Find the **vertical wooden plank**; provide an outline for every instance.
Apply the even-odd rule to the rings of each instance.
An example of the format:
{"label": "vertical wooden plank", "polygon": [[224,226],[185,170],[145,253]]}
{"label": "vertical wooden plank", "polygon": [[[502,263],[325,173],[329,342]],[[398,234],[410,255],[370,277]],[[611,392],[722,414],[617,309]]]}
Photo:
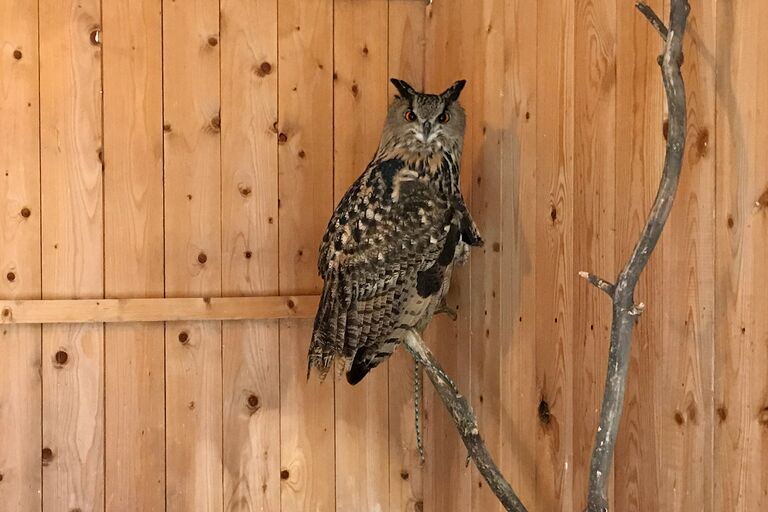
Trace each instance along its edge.
{"label": "vertical wooden plank", "polygon": [[[389,511],[417,512],[423,505],[423,470],[417,448],[414,415],[414,385],[413,378],[414,364],[410,355],[404,350],[397,350],[388,362],[389,380]],[[420,90],[424,84],[424,72],[425,42],[424,37],[425,9],[421,3],[410,0],[389,0],[389,42],[388,46],[389,64],[389,77],[401,78]]]}
{"label": "vertical wooden plank", "polygon": [[[663,107],[663,90],[659,67],[656,61],[663,43],[654,29],[631,4],[619,0],[617,4],[616,93],[616,109],[615,182],[616,265],[623,265],[633,249],[657,192],[663,164],[664,144],[662,127]],[[639,512],[664,508],[657,489],[666,484],[661,481],[662,464],[666,457],[662,451],[660,425],[665,384],[661,373],[664,362],[661,347],[665,294],[663,270],[664,248],[662,243],[655,251],[639,281],[636,298],[648,306],[635,330],[623,418],[615,454],[615,494],[614,509]],[[666,14],[662,0],[648,3],[659,15]]]}
{"label": "vertical wooden plank", "polygon": [[714,332],[713,327],[714,238],[713,214],[715,210],[714,193],[714,159],[709,150],[709,133],[714,131],[714,71],[710,58],[715,54],[715,0],[693,0],[684,45],[685,60],[683,71],[687,95],[688,123],[688,141],[680,183],[673,211],[664,232],[663,263],[665,294],[662,335],[664,399],[660,426],[664,464],[659,501],[672,510],[713,510],[712,449]]}
{"label": "vertical wooden plank", "polygon": [[768,93],[764,85],[768,75],[767,3],[739,0],[717,3],[717,208],[716,221],[717,249],[716,280],[716,366],[715,501],[714,510],[752,511],[768,508],[768,479],[765,468],[768,439],[768,343],[768,319],[765,314],[768,303],[768,272],[764,263],[768,249],[768,175],[765,164],[768,154]]}
{"label": "vertical wooden plank", "polygon": [[[106,37],[104,45],[104,81],[105,291],[108,297],[162,297],[164,292],[163,229],[163,180],[161,15],[157,1],[145,0],[139,3],[123,1],[105,3],[102,15]],[[158,324],[105,325],[106,449],[105,485],[106,507],[110,510],[165,510],[164,349],[164,327]]]}
{"label": "vertical wooden plank", "polygon": [[[40,200],[38,12],[37,2],[21,4],[11,0],[1,0],[0,5],[0,108],[6,121],[0,127],[0,191],[0,298],[36,299],[41,295],[40,243]],[[0,502],[13,510],[33,511],[41,509],[42,482],[39,461],[41,445],[40,431],[41,413],[41,326],[24,326],[3,326],[0,330],[0,428],[4,438],[0,446]]]}
{"label": "vertical wooden plank", "polygon": [[504,16],[504,89],[501,182],[501,281],[500,290],[501,312],[501,450],[500,466],[529,510],[541,510],[536,501],[536,436],[538,419],[536,415],[539,399],[536,388],[536,288],[535,284],[536,260],[536,159],[537,93],[536,89],[537,55],[537,3],[526,0],[506,0]]}
{"label": "vertical wooden plank", "polygon": [[[279,73],[279,127],[278,131],[280,258],[279,288],[281,293],[317,293],[322,289],[316,266],[318,247],[333,206],[333,147],[332,143],[333,123],[333,0],[318,0],[310,2],[281,2],[278,17]],[[332,379],[322,383],[314,376],[306,377],[306,360],[312,325],[307,321],[282,321],[280,327],[281,474],[281,506],[284,511],[326,512],[335,509],[334,424],[334,388]]]}
{"label": "vertical wooden plank", "polygon": [[[100,1],[43,2],[40,6],[39,31],[46,36],[40,38],[40,80],[42,251],[42,294],[45,299],[103,296],[103,254],[102,167],[100,156],[102,143],[101,52],[97,36],[100,19]],[[102,510],[104,506],[103,326],[83,325],[46,325],[43,330],[43,502],[45,510],[68,511],[73,509]]]}
{"label": "vertical wooden plank", "polygon": [[[470,85],[474,93],[469,113],[471,126],[468,144],[472,149],[469,164],[473,179],[472,192],[472,212],[485,241],[485,246],[473,251],[470,266],[472,289],[470,312],[471,354],[470,395],[487,448],[499,461],[501,456],[501,411],[502,405],[501,384],[501,249],[502,173],[506,171],[502,157],[503,132],[506,127],[504,120],[504,81],[505,41],[505,0],[484,0],[474,6],[478,17],[474,32],[475,50],[471,61],[462,63],[468,68],[472,66]],[[478,471],[472,467],[472,510],[501,511],[501,506]]]}
{"label": "vertical wooden plank", "polygon": [[[616,7],[614,0],[578,0],[575,7],[574,44],[574,117],[573,166],[573,218],[578,220],[573,222],[573,262],[575,271],[589,271],[602,276],[614,276],[617,272],[614,262],[615,136],[616,77],[615,73]],[[586,508],[586,491],[589,479],[589,462],[599,418],[599,409],[603,394],[611,317],[610,300],[581,279],[573,289],[573,373],[573,461],[574,511]],[[553,210],[550,221],[556,222],[559,212]]]}
{"label": "vertical wooden plank", "polygon": [[[335,0],[334,5],[334,203],[340,201],[348,187],[365,169],[377,147],[386,113],[389,84],[387,80],[388,3],[380,0]],[[339,376],[335,386],[336,480],[336,510],[347,512],[362,510],[389,510],[389,487],[381,484],[389,480],[388,411],[388,373],[386,364],[380,369],[372,371],[361,383],[353,387],[348,384],[343,375]]]}
{"label": "vertical wooden plank", "polygon": [[[461,179],[461,186],[465,199],[471,204],[472,196],[474,141],[472,131],[483,121],[473,115],[474,96],[478,93],[480,85],[473,82],[472,63],[481,16],[475,5],[457,0],[434,2],[427,10],[425,64],[424,68],[425,90],[429,92],[440,92],[459,79],[469,79],[460,99],[468,114]],[[426,456],[424,475],[424,500],[427,510],[462,511],[471,510],[471,469],[466,464],[466,450],[444,405],[427,381],[424,391],[424,432]],[[458,309],[459,319],[456,323],[444,315],[434,319],[425,336],[441,364],[463,392],[471,398],[470,353],[471,272],[468,265],[454,271],[448,303]]]}
{"label": "vertical wooden plank", "polygon": [[[223,295],[278,294],[277,143],[273,127],[277,120],[277,0],[224,0],[221,5],[221,17],[222,87],[222,181]],[[232,511],[280,511],[280,419],[278,322],[243,321],[223,323],[223,421],[224,509]]]}
{"label": "vertical wooden plank", "polygon": [[[221,290],[221,205],[219,89],[218,0],[196,0],[192,2],[164,1],[163,6],[163,69],[164,79],[166,296],[195,296],[218,295]],[[214,322],[181,322],[166,324],[166,422],[167,506],[168,510],[219,510],[222,504],[221,324]]]}
{"label": "vertical wooden plank", "polygon": [[539,510],[568,511],[574,509],[572,479],[574,459],[572,455],[573,379],[572,369],[573,339],[573,292],[574,288],[573,245],[574,208],[573,151],[574,102],[573,97],[573,56],[574,5],[568,0],[552,0],[538,4],[537,86],[536,103],[537,112],[536,255],[536,364],[539,423],[536,448],[536,503]]}

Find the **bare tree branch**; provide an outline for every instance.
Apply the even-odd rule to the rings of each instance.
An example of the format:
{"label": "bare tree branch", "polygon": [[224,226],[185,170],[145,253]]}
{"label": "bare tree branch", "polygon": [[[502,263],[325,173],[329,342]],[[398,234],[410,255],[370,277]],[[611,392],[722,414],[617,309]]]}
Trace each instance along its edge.
{"label": "bare tree branch", "polygon": [[619,275],[613,295],[613,314],[610,341],[608,368],[599,424],[592,455],[587,505],[587,512],[608,512],[606,487],[622,412],[629,364],[632,333],[636,318],[644,308],[643,303],[635,305],[633,296],[639,277],[659,239],[670,212],[680,175],[686,138],[686,102],[684,84],[681,73],[682,42],[690,7],[687,0],[672,0],[669,32],[649,6],[638,2],[637,7],[665,39],[664,57],[660,60],[663,82],[669,110],[669,131],[663,173],[658,193],[640,238],[628,262]]}
{"label": "bare tree branch", "polygon": [[662,39],[666,41],[668,34],[668,30],[663,22],[656,14],[651,7],[643,2],[636,2],[636,7],[647,19],[652,25],[658,31],[662,38]]}
{"label": "bare tree branch", "polygon": [[595,286],[599,289],[605,292],[609,297],[613,298],[615,290],[615,285],[595,275],[584,271],[579,272],[579,276],[587,280],[591,284]]}
{"label": "bare tree branch", "polygon": [[422,365],[438,394],[453,418],[454,422],[471,458],[491,489],[508,512],[528,512],[510,485],[503,476],[491,457],[480,434],[475,416],[467,400],[459,391],[456,386],[441,367],[418,333],[410,331],[406,334],[405,341],[406,346],[416,361]]}

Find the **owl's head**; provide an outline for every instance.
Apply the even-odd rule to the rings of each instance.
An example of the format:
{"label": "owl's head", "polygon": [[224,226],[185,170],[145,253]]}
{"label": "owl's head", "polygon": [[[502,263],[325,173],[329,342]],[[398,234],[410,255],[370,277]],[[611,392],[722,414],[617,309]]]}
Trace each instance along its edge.
{"label": "owl's head", "polygon": [[465,85],[466,80],[459,80],[441,94],[428,94],[418,92],[405,81],[394,78],[390,80],[398,92],[389,108],[382,141],[387,141],[391,144],[404,145],[412,151],[430,151],[461,147],[463,141],[465,125],[465,113],[458,101],[459,96]]}

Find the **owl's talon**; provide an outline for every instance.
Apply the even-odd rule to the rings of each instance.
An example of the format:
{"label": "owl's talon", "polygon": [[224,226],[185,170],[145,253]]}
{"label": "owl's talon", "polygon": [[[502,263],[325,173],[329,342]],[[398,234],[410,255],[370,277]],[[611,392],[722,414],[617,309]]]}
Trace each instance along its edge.
{"label": "owl's talon", "polygon": [[445,314],[449,316],[453,321],[457,320],[458,316],[455,310],[448,305],[446,300],[443,298],[440,304],[435,310],[435,314]]}

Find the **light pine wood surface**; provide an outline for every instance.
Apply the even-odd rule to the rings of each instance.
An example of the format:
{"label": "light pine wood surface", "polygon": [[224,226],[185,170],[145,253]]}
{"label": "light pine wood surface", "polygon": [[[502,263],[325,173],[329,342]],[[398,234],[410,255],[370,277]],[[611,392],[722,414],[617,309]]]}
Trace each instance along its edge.
{"label": "light pine wood surface", "polygon": [[[459,318],[437,317],[424,336],[474,408],[489,449],[530,511],[581,511],[602,390],[611,314],[609,300],[576,276],[582,270],[613,278],[629,254],[655,196],[663,162],[666,111],[657,61],[663,42],[628,0],[432,0],[125,0],[0,2],[0,511],[115,511],[454,512],[502,510],[473,467],[449,417],[427,382],[422,414],[426,461],[422,466],[415,442],[413,361],[401,350],[354,389],[340,377],[306,378],[306,353],[321,285],[315,262],[320,239],[336,202],[374,154],[394,76],[436,93],[460,78],[469,81],[461,97],[468,116],[461,185],[486,241],[455,274],[449,301]],[[647,306],[635,332],[626,402],[611,479],[611,511],[748,512],[767,508],[768,277],[764,263],[768,247],[768,3],[748,0],[692,0],[684,53],[689,115],[688,140],[679,192],[665,231],[635,294]],[[669,0],[648,0],[664,19]]]}

